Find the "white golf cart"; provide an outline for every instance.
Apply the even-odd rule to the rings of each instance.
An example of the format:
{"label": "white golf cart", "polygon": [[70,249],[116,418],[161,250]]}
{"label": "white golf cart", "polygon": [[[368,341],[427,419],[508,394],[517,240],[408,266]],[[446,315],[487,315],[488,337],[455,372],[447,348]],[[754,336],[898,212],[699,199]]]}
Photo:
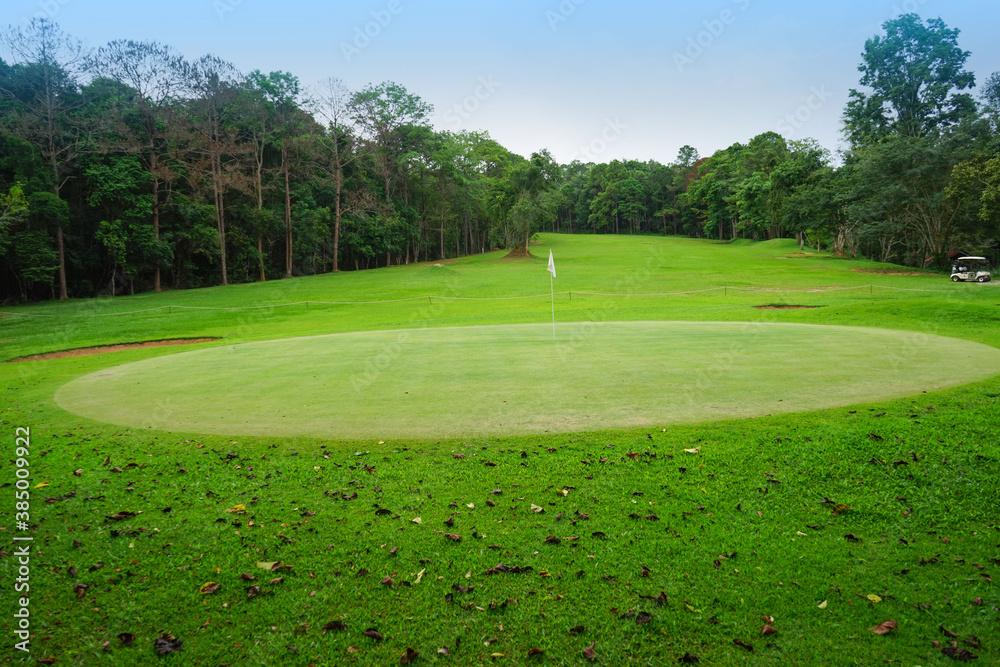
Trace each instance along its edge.
{"label": "white golf cart", "polygon": [[991,281],[991,274],[988,269],[989,267],[986,258],[974,256],[966,256],[955,259],[952,269],[951,279],[953,282],[974,281],[981,283],[985,283]]}

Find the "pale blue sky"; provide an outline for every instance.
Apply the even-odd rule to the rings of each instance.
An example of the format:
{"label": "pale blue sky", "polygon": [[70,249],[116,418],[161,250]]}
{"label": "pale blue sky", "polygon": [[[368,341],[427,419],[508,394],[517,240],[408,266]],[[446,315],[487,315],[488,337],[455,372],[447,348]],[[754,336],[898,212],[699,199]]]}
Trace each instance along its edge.
{"label": "pale blue sky", "polygon": [[289,70],[307,86],[331,75],[343,79],[352,90],[384,79],[397,81],[435,106],[434,124],[439,129],[483,129],[511,150],[524,155],[547,147],[561,163],[577,157],[604,162],[615,158],[673,160],[680,145],[691,144],[703,155],[771,129],[794,139],[813,137],[830,150],[839,148],[841,116],[849,88],[859,85],[857,68],[865,40],[878,33],[884,20],[909,10],[961,29],[960,46],[972,52],[968,66],[980,82],[1000,67],[1000,41],[996,37],[1000,9],[993,2],[925,0],[847,0],[809,3],[784,0],[716,0],[700,3],[587,0],[507,0],[501,3],[416,0],[367,0],[320,2],[301,0],[173,0],[167,3],[118,0],[5,0],[0,24],[16,23],[34,15],[46,15],[93,47],[117,38],[150,39],[170,44],[192,59],[209,52],[231,61],[242,70]]}

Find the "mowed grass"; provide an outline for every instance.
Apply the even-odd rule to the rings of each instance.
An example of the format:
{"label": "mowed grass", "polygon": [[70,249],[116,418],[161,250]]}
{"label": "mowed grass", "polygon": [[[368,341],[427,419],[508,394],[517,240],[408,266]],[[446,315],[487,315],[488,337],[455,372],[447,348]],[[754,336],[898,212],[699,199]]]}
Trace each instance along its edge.
{"label": "mowed grass", "polygon": [[[56,402],[66,410],[101,421],[141,428],[231,435],[332,437],[343,439],[397,439],[479,437],[643,427],[803,411],[907,395],[1000,375],[1000,349],[963,340],[880,329],[792,324],[605,322],[586,327],[527,325],[418,329],[306,337],[210,348],[122,365],[74,380],[57,391]],[[813,368],[779,371],[789,350],[807,350]]]}
{"label": "mowed grass", "polygon": [[[998,614],[1000,457],[997,378],[895,400],[768,417],[581,433],[415,439],[204,435],[104,425],[62,410],[53,398],[62,386],[89,373],[109,372],[125,362],[171,358],[183,348],[160,348],[58,360],[5,364],[0,368],[11,451],[16,426],[32,429],[32,484],[49,483],[32,491],[32,655],[10,654],[15,665],[55,656],[60,664],[396,664],[409,648],[419,652],[416,664],[590,664],[583,650],[592,644],[599,664],[673,664],[689,652],[706,664],[952,664],[933,641],[978,655],[979,665],[1000,661]],[[861,274],[876,264],[802,254],[789,242],[722,245],[678,239],[543,236],[536,259],[516,263],[494,255],[453,262],[217,289],[0,310],[0,338],[5,358],[81,346],[176,337],[225,336],[204,348],[332,333],[544,322],[550,316],[544,255],[554,248],[559,276],[556,316],[579,337],[596,324],[626,321],[796,323],[892,328],[912,343],[929,333],[1000,347],[1000,293],[992,286],[949,284],[946,277]],[[772,377],[833,372],[807,348],[792,346],[774,360]],[[7,586],[15,578],[13,500],[9,501],[0,574]],[[322,306],[319,301],[369,301],[431,295],[469,299]],[[922,359],[888,343],[883,354],[918,373]],[[180,651],[157,658],[154,641],[168,632],[183,642]],[[168,305],[256,310],[153,312],[111,315]],[[659,297],[641,295],[725,286],[760,289]],[[538,359],[514,357],[504,367],[532,379]],[[224,409],[241,384],[237,376],[210,399]],[[767,303],[822,306],[811,310],[756,310]],[[959,382],[983,370],[958,364],[949,375]],[[891,618],[899,628],[883,638],[868,629]],[[701,400],[697,378],[680,393]],[[172,397],[163,392],[147,406],[152,413]],[[500,302],[474,297],[544,296]],[[734,348],[716,350],[723,370]],[[222,584],[213,594],[198,592],[207,581]],[[333,392],[354,390],[347,378]],[[13,618],[0,621],[12,638]],[[765,622],[779,631],[762,637]]]}

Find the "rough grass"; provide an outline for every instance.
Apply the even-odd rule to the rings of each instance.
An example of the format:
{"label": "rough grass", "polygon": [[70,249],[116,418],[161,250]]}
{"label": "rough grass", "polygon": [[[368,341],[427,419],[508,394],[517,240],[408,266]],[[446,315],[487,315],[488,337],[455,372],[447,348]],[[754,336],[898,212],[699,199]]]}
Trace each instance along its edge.
{"label": "rough grass", "polygon": [[[32,655],[8,653],[16,665],[51,656],[61,664],[395,664],[409,647],[427,664],[584,664],[591,643],[600,664],[673,664],[688,652],[706,664],[953,664],[932,641],[979,655],[978,665],[1000,662],[996,579],[1000,572],[1000,449],[997,422],[1000,379],[868,405],[724,422],[563,435],[399,441],[195,435],[101,425],[65,412],[52,399],[58,388],[83,374],[178,352],[161,347],[71,359],[5,364],[0,368],[11,451],[16,427],[31,427],[33,484],[32,497]],[[721,292],[672,297],[567,296],[560,308],[564,322],[639,320],[790,322],[881,327],[1000,345],[996,293],[980,285],[951,285],[944,276],[874,276],[850,271],[879,265],[818,256],[777,259],[797,249],[788,243],[718,245],[671,239],[543,237],[555,249],[560,290],[641,294],[736,285],[792,290],[788,303],[827,306],[816,310],[757,311],[761,293]],[[5,358],[86,345],[191,336],[229,336],[227,343],[366,330],[547,321],[548,300],[275,308],[250,311],[161,311],[113,318],[105,314],[168,305],[242,307],[305,301],[372,300],[436,293],[467,297],[545,294],[545,260],[497,262],[485,256],[438,267],[423,265],[278,283],[0,310],[0,337]],[[12,499],[0,567],[4,587],[14,580]],[[775,373],[813,370],[809,351],[791,350]],[[874,279],[880,286],[935,290],[930,292],[834,291],[826,288],[864,286]],[[180,651],[158,658],[153,642],[167,632],[184,642]],[[892,618],[899,629],[878,637],[868,629]],[[12,639],[13,620],[8,613],[0,623]],[[280,562],[274,573],[258,568],[259,562]],[[222,584],[214,593],[199,593],[207,582]],[[532,359],[513,360],[530,375]],[[765,622],[779,632],[762,637]],[[2,483],[15,480],[8,464]],[[126,648],[119,633],[136,637]]]}

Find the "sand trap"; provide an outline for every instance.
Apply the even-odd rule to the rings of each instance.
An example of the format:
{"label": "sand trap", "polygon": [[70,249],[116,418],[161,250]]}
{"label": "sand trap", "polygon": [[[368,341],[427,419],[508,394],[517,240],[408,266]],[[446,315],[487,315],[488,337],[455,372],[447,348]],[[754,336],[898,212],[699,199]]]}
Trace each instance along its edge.
{"label": "sand trap", "polygon": [[215,341],[220,338],[196,338],[192,339],[175,339],[117,344],[79,348],[27,356],[6,360],[10,362],[17,362],[97,355],[125,350],[156,347],[186,345]]}

